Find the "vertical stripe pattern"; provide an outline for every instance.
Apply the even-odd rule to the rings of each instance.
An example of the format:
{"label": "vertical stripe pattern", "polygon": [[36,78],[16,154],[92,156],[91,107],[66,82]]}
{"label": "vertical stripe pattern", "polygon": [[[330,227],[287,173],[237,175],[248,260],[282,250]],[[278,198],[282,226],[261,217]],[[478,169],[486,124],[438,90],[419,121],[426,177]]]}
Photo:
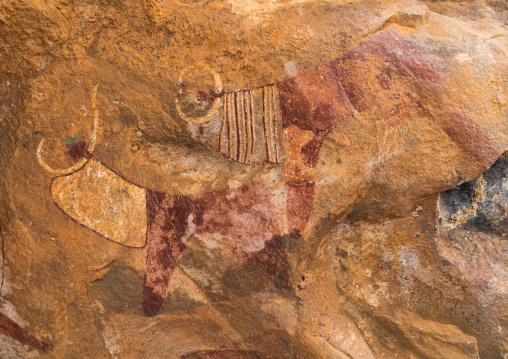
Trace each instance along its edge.
{"label": "vertical stripe pattern", "polygon": [[281,143],[282,139],[282,121],[276,88],[273,84],[259,89],[239,91],[223,94],[223,118],[219,138],[219,150],[224,156],[241,163],[247,164],[268,162],[269,163],[283,163],[283,156]]}

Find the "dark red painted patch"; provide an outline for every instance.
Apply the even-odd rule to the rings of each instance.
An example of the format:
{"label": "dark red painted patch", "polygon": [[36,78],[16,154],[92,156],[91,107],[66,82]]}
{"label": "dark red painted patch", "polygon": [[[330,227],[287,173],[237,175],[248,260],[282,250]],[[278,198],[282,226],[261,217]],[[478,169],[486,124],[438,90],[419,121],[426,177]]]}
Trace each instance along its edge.
{"label": "dark red painted patch", "polygon": [[[467,114],[467,110],[456,110],[450,107],[445,96],[450,89],[445,88],[444,76],[425,56],[425,52],[419,45],[396,32],[387,30],[378,33],[343,57],[331,62],[331,69],[352,105],[360,112],[369,109],[369,111],[376,110],[376,116],[388,126],[395,126],[421,115],[431,118],[444,130],[451,140],[470,154],[472,158],[484,167],[491,165],[499,155],[490,141],[482,132],[478,124]],[[379,86],[375,86],[374,78]],[[426,103],[430,110],[422,104]]]}
{"label": "dark red painted patch", "polygon": [[143,307],[146,316],[154,316],[159,312],[166,297],[168,288],[178,260],[184,251],[186,240],[195,233],[219,233],[235,240],[238,258],[243,262],[256,263],[282,287],[288,285],[287,260],[281,236],[282,235],[280,214],[274,211],[269,192],[261,182],[255,182],[248,185],[243,185],[229,190],[215,191],[195,196],[180,196],[147,190],[147,211],[148,221],[146,269],[143,293]]}
{"label": "dark red painted patch", "polygon": [[424,60],[425,50],[415,42],[405,37],[401,34],[395,31],[389,30],[385,30],[375,34],[359,46],[348,53],[338,61],[342,61],[350,59],[354,62],[366,62],[373,56],[381,58],[385,61],[398,63],[408,68],[412,69],[414,74],[420,77],[434,81],[441,79],[439,73],[428,63]]}
{"label": "dark red painted patch", "polygon": [[343,59],[338,59],[332,62],[331,66],[335,80],[339,89],[342,89],[343,95],[347,98],[346,103],[349,104],[349,109],[353,108],[360,112],[365,110],[370,106],[364,95],[359,84],[356,83],[356,81],[346,81],[350,78],[342,60]]}
{"label": "dark red painted patch", "polygon": [[286,184],[287,198],[287,217],[289,234],[294,237],[300,236],[306,228],[313,206],[314,193],[315,183],[308,183],[300,186],[290,184]]}
{"label": "dark red painted patch", "polygon": [[37,349],[44,350],[50,350],[54,347],[52,345],[37,338],[32,335],[26,330],[21,327],[11,319],[2,313],[0,313],[0,333],[13,339],[23,344],[28,345]]}
{"label": "dark red painted patch", "polygon": [[221,97],[221,94],[219,94],[214,90],[210,90],[208,91],[198,91],[196,98],[199,101],[212,103],[216,100],[214,99]]}
{"label": "dark red painted patch", "polygon": [[270,192],[262,182],[254,182],[247,185],[243,185],[227,190],[210,192],[193,198],[194,203],[199,203],[202,209],[202,221],[198,225],[198,233],[218,233],[235,239],[237,246],[241,252],[251,252],[253,247],[261,248],[275,236],[282,234],[280,214],[276,212],[273,206]]}
{"label": "dark red painted patch", "polygon": [[187,233],[189,216],[194,213],[193,203],[185,196],[174,196],[159,192],[147,191],[147,213],[148,221],[147,244],[146,248],[147,253],[143,294],[143,308],[146,316],[156,315],[159,311],[167,294],[167,290],[178,259],[185,248],[184,237],[193,233]]}
{"label": "dark red painted patch", "polygon": [[81,141],[71,146],[67,151],[70,157],[74,159],[86,158],[89,159],[92,157],[89,151],[88,150],[88,146],[85,141]]}
{"label": "dark red painted patch", "polygon": [[202,351],[186,354],[180,357],[182,359],[271,359],[271,357],[263,353],[255,351],[245,350],[223,349],[225,350],[218,350]]}
{"label": "dark red painted patch", "polygon": [[328,133],[350,114],[341,92],[339,90],[329,65],[319,67],[313,71],[307,72],[277,84],[279,95],[282,116],[283,128],[295,125],[301,130],[313,131],[315,134],[324,136]]}
{"label": "dark red painted patch", "polygon": [[318,159],[321,146],[323,142],[323,138],[314,138],[308,143],[303,146],[301,150],[302,159],[306,166],[311,167],[315,167]]}
{"label": "dark red painted patch", "polygon": [[[400,49],[393,52],[378,52],[380,47],[375,44],[370,44],[370,40],[342,58],[332,62],[331,67],[336,78],[338,87],[342,87],[352,106],[359,112],[369,111],[369,116],[377,117],[384,125],[393,127],[411,120],[419,114],[415,103],[421,94],[422,82],[419,76],[411,67],[413,63],[421,63],[420,59],[414,60],[415,53],[406,54]],[[360,51],[367,56],[358,58],[354,54]]]}

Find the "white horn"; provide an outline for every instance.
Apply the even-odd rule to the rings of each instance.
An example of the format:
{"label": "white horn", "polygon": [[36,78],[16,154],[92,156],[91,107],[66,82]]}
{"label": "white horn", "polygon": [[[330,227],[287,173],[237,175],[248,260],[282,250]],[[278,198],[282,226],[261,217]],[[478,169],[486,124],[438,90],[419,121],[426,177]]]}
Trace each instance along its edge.
{"label": "white horn", "polygon": [[[77,171],[81,168],[88,162],[88,158],[83,158],[72,166],[68,168],[64,169],[55,169],[50,166],[43,160],[42,156],[45,139],[43,138],[40,142],[37,151],[36,155],[39,163],[45,170],[52,174],[56,176],[61,176],[70,174]],[[92,94],[92,106],[94,119],[91,139],[87,149],[89,153],[93,153],[97,141],[98,125],[99,120],[98,111],[96,105],[96,96],[99,85],[97,84],[94,88]]]}
{"label": "white horn", "polygon": [[[196,124],[203,124],[209,122],[215,114],[220,108],[220,98],[216,98],[213,103],[211,108],[205,116],[199,117],[191,117],[186,115],[182,110],[179,102],[176,96],[175,101],[177,111],[180,117],[187,122],[190,122]],[[194,65],[184,68],[181,72],[179,78],[179,84],[182,84],[183,80],[183,75],[191,69],[194,68],[201,68],[209,71],[213,75],[215,82],[215,90],[218,94],[222,92],[222,81],[220,75],[215,71],[206,65]]]}

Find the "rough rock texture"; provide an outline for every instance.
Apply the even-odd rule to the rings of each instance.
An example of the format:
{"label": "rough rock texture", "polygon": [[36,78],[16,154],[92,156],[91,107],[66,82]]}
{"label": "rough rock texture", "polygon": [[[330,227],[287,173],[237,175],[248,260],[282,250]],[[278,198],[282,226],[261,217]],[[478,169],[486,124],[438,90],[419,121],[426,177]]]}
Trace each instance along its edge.
{"label": "rough rock texture", "polygon": [[0,358],[398,358],[505,358],[508,354],[508,124],[508,6],[504,0],[431,1],[189,0],[43,0],[3,0],[0,4],[0,226],[1,241]]}

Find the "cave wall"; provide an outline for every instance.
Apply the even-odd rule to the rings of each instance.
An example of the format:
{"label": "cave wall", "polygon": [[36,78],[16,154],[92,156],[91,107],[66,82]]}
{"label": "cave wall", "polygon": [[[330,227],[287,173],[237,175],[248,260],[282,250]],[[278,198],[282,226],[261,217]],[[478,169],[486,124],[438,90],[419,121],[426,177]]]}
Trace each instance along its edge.
{"label": "cave wall", "polygon": [[508,177],[508,54],[507,31],[508,8],[505,1],[289,0],[117,0],[3,0],[0,4],[0,220],[1,243],[0,326],[0,358],[502,358],[508,355]]}

